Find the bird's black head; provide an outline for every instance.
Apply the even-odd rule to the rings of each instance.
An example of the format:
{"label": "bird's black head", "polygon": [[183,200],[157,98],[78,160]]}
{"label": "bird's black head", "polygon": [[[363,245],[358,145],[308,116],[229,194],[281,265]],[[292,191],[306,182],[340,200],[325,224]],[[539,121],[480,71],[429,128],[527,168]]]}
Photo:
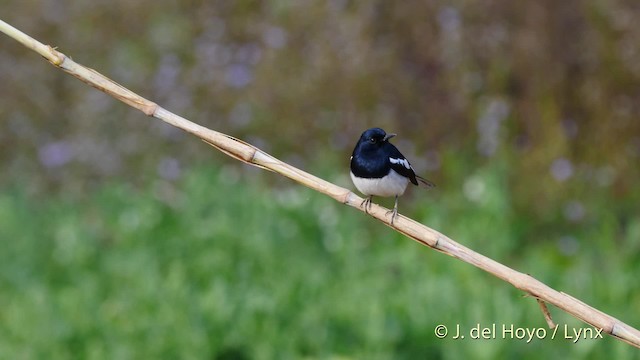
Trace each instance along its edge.
{"label": "bird's black head", "polygon": [[379,128],[372,128],[363,132],[360,138],[358,145],[364,148],[375,148],[383,146],[388,140],[397,134],[387,134],[383,129]]}

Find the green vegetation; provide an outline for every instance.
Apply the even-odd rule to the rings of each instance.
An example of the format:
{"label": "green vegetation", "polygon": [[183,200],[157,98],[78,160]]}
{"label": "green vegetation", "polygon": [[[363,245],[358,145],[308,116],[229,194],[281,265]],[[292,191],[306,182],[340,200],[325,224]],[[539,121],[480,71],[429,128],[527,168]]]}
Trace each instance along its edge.
{"label": "green vegetation", "polygon": [[[233,163],[220,170],[195,170],[173,183],[156,179],[139,188],[117,182],[74,200],[60,196],[37,198],[16,187],[2,191],[0,198],[0,358],[99,359],[179,358],[184,359],[387,358],[541,358],[547,355],[565,355],[575,359],[611,356],[618,359],[632,358],[636,349],[607,336],[600,340],[580,340],[576,345],[564,339],[531,340],[503,339],[500,331],[493,340],[450,339],[457,323],[466,332],[477,324],[545,329],[546,324],[534,300],[476,268],[433,251],[403,237],[367,216],[286,180],[269,185],[270,173],[240,172],[245,166]],[[458,195],[456,189],[414,193],[403,202],[402,211],[453,236],[456,240],[538,278],[632,324],[640,322],[635,306],[640,300],[635,274],[640,270],[637,260],[617,245],[629,240],[618,236],[605,219],[597,221],[589,232],[579,235],[579,244],[573,253],[564,256],[557,239],[541,238],[534,244],[520,243],[516,235],[528,220],[503,215],[509,200],[499,181],[501,171],[487,169],[485,200],[480,207]],[[575,329],[584,325],[552,308],[555,321]],[[448,325],[451,335],[441,341],[433,333],[438,323]]]}
{"label": "green vegetation", "polygon": [[[399,134],[394,141],[419,172],[439,185],[433,192],[410,191],[400,202],[401,212],[494,259],[537,278],[636,327],[640,327],[640,165],[640,6],[630,1],[248,1],[4,1],[2,19],[181,116],[249,142],[287,162],[352,189],[345,164],[359,134],[374,125]],[[0,38],[0,359],[250,359],[325,358],[348,359],[566,358],[638,358],[636,349],[611,338],[573,343],[565,339],[525,340],[438,340],[433,332],[439,323],[468,332],[475,324],[537,328],[547,326],[536,303],[507,284],[471,266],[411,242],[363,214],[274,175],[250,169],[221,155],[191,136],[146,117],[56,69],[6,36]],[[577,329],[583,324],[551,308],[555,321]]]}

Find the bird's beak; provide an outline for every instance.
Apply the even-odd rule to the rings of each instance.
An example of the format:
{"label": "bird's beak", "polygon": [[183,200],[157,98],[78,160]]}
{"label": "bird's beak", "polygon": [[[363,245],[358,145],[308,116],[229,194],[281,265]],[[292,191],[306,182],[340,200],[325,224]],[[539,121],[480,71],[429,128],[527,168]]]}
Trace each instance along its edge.
{"label": "bird's beak", "polygon": [[396,136],[398,134],[391,133],[393,134],[388,134],[384,137],[383,141],[387,141],[392,138]]}

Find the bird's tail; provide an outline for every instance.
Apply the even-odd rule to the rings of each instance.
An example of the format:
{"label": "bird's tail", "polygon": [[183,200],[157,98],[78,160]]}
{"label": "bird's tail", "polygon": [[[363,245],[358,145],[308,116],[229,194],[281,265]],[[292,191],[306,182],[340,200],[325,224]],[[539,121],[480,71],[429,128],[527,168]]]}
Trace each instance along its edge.
{"label": "bird's tail", "polygon": [[421,183],[427,187],[429,188],[437,186],[434,183],[424,178],[417,175],[416,174],[416,179]]}

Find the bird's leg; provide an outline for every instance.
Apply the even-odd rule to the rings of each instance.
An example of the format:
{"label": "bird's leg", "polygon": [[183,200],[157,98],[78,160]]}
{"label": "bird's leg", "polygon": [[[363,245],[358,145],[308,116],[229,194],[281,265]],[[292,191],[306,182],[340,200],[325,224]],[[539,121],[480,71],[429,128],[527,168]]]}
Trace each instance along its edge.
{"label": "bird's leg", "polygon": [[391,221],[391,225],[395,224],[394,223],[394,221],[398,214],[398,209],[397,211],[398,205],[398,195],[396,195],[395,198],[395,204],[393,210],[388,211],[387,214],[392,213]]}
{"label": "bird's leg", "polygon": [[368,214],[371,207],[372,195],[371,195],[367,197],[361,202],[361,207],[364,206],[365,212]]}

